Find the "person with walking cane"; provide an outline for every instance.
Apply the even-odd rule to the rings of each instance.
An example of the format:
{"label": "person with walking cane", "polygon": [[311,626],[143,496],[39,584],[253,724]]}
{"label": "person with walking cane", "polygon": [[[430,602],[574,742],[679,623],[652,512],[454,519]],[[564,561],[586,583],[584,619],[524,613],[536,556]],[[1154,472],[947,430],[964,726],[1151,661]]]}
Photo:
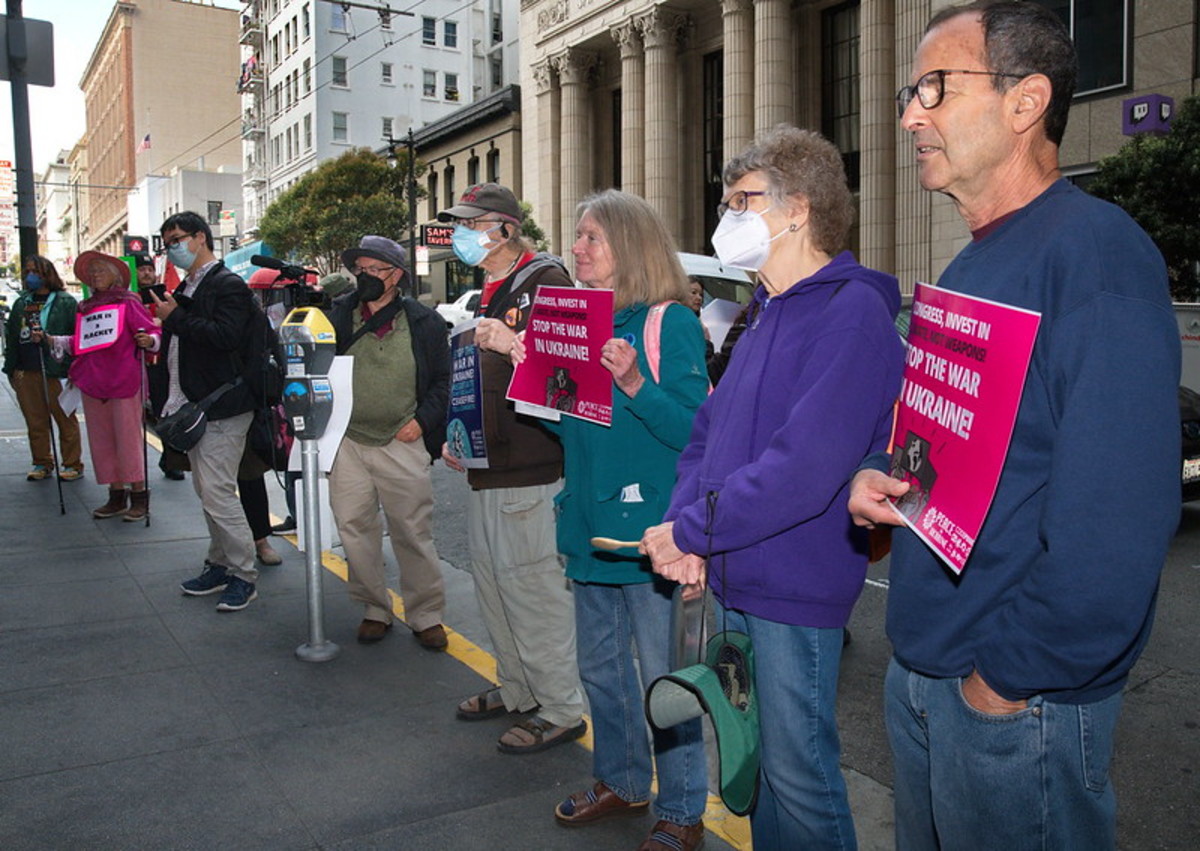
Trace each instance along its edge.
{"label": "person with walking cane", "polygon": [[[146,486],[146,456],[143,429],[144,373],[142,351],[157,348],[160,332],[138,296],[128,291],[131,277],[129,266],[119,258],[93,251],[83,252],[73,265],[77,277],[91,288],[90,295],[80,304],[74,335],[47,335],[55,359],[73,354],[68,376],[81,392],[88,429],[88,444],[97,481],[110,487],[108,501],[92,511],[93,518],[104,519],[120,516],[131,523],[149,518],[149,492]],[[34,342],[42,340],[41,332],[33,332]]]}
{"label": "person with walking cane", "polygon": [[[46,480],[57,471],[60,481],[72,481],[80,478],[83,470],[81,435],[77,418],[64,413],[58,402],[62,379],[67,375],[68,364],[47,359],[44,364],[41,346],[31,339],[33,328],[40,325],[50,334],[70,334],[74,326],[77,301],[65,290],[64,284],[51,261],[38,255],[26,257],[23,266],[23,291],[14,304],[5,325],[3,373],[9,377],[27,426],[32,465],[26,477],[28,481]],[[58,429],[62,465],[60,469],[53,441],[52,418]]]}

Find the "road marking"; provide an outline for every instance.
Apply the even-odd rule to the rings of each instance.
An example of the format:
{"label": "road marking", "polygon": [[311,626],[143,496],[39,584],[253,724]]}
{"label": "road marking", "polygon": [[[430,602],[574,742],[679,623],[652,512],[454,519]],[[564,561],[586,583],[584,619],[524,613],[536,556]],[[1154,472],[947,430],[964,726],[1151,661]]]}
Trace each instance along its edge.
{"label": "road marking", "polygon": [[865,578],[865,584],[884,589],[889,589],[890,583],[888,579],[879,579]]}

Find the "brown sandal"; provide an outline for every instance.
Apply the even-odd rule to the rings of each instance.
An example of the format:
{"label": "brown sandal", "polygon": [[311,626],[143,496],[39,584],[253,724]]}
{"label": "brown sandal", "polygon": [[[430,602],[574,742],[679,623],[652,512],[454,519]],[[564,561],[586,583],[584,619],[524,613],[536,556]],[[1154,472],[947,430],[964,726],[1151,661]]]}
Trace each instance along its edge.
{"label": "brown sandal", "polygon": [[573,794],[556,806],[555,818],[560,825],[570,827],[586,825],[612,817],[630,817],[643,815],[649,811],[649,801],[625,801],[602,782],[597,782],[592,789]]}
{"label": "brown sandal", "polygon": [[506,714],[508,710],[501,696],[501,691],[499,687],[493,687],[466,699],[459,704],[456,711],[456,716],[459,720],[470,721],[483,720],[500,716]]}
{"label": "brown sandal", "polygon": [[638,851],[694,851],[701,848],[704,842],[705,830],[703,823],[688,825],[680,825],[660,819],[654,826],[645,841],[638,847]]}
{"label": "brown sandal", "polygon": [[576,740],[587,732],[587,722],[582,720],[574,727],[557,726],[536,715],[517,723],[500,738],[497,745],[499,751],[506,754],[519,755],[536,753],[557,745]]}

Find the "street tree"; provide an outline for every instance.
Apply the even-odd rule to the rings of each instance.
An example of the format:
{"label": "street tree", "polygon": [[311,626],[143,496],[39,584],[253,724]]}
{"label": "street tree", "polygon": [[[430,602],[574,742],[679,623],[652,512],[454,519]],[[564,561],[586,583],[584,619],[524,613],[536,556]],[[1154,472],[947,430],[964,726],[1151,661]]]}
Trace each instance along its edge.
{"label": "street tree", "polygon": [[1182,102],[1175,113],[1170,132],[1164,135],[1139,134],[1131,138],[1116,154],[1100,161],[1098,175],[1086,186],[1089,192],[1119,205],[1145,230],[1161,251],[1167,264],[1172,296],[1175,301],[1193,301],[1200,298],[1200,216],[1197,212],[1197,200],[1200,196],[1200,96],[1192,96]]}
{"label": "street tree", "polygon": [[403,242],[408,223],[404,192],[408,176],[407,151],[397,151],[395,167],[367,148],[358,148],[322,163],[281,194],[264,212],[259,225],[259,237],[280,256],[310,264],[323,273],[339,270],[341,252],[356,245],[364,234],[378,234]]}

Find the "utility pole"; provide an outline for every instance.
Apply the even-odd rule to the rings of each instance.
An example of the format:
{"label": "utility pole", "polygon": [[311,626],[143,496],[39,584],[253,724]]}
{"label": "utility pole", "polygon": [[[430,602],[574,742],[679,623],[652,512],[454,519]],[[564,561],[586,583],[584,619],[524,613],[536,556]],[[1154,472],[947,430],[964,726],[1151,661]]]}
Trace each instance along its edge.
{"label": "utility pole", "polygon": [[406,140],[406,146],[408,162],[407,196],[408,201],[409,239],[409,256],[412,269],[414,285],[414,298],[419,297],[421,293],[420,279],[417,273],[417,261],[416,257],[417,239],[417,191],[415,175],[415,148],[413,132],[410,126]]}
{"label": "utility pole", "polygon": [[17,201],[17,218],[21,261],[19,269],[23,269],[25,261],[38,253],[38,245],[35,212],[29,113],[28,85],[26,77],[28,50],[22,7],[23,0],[7,0],[7,60],[11,93],[15,155],[14,161]]}
{"label": "utility pole", "polygon": [[411,126],[403,142],[390,136],[386,138],[388,159],[390,163],[399,163],[396,153],[398,145],[403,144],[407,155],[407,167],[406,184],[404,196],[407,202],[408,236],[407,248],[413,285],[413,298],[421,294],[420,279],[416,272],[417,224],[417,191],[415,165],[415,144]]}

